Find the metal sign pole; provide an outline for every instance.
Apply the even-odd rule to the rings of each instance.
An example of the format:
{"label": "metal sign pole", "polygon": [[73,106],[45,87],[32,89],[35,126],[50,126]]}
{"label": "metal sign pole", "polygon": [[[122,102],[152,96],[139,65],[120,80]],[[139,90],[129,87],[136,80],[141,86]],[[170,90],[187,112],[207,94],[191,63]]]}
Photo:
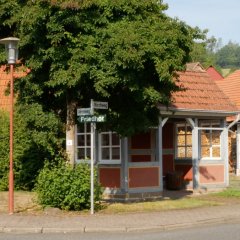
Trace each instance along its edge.
{"label": "metal sign pole", "polygon": [[[94,214],[94,144],[95,146],[94,141],[95,128],[94,123],[91,123],[91,171],[90,169],[91,173],[91,189],[90,194],[91,194],[90,198],[91,206],[91,214]],[[93,116],[94,112],[93,103],[93,99],[91,99],[90,108],[91,106],[91,113]]]}

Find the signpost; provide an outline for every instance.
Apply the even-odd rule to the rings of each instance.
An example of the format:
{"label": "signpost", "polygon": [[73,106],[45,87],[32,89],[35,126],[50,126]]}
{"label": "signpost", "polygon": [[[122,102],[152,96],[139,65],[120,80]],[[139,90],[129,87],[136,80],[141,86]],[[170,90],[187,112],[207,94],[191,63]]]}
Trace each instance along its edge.
{"label": "signpost", "polygon": [[91,178],[90,176],[91,180],[90,179],[91,185],[90,194],[91,210],[91,214],[94,214],[94,168],[95,156],[94,152],[95,146],[95,141],[94,137],[95,135],[96,123],[99,122],[105,122],[106,120],[106,115],[94,115],[94,109],[108,109],[108,102],[103,102],[95,101],[91,98],[90,107],[91,108],[81,108],[77,109],[78,122],[83,123],[91,123]]}
{"label": "signpost", "polygon": [[93,109],[108,109],[108,102],[105,102],[93,101]]}
{"label": "signpost", "polygon": [[77,116],[81,116],[90,115],[91,113],[91,108],[78,108],[77,111]]}
{"label": "signpost", "polygon": [[106,115],[97,115],[99,116],[91,115],[83,115],[78,117],[78,121],[81,123],[90,123],[105,122],[106,120]]}

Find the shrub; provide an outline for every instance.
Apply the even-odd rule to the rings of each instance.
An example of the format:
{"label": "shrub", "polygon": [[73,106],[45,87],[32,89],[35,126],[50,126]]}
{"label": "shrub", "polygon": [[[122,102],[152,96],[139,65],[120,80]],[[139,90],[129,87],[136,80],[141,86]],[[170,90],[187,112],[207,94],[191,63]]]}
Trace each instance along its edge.
{"label": "shrub", "polygon": [[[14,144],[13,154],[14,170],[14,184],[15,189],[30,190],[34,187],[39,171],[43,168],[45,159],[54,162],[59,157],[63,158],[65,153],[64,148],[65,132],[63,126],[57,117],[55,117],[53,113],[44,112],[40,105],[15,106],[14,117],[14,138],[13,136]],[[0,110],[0,191],[4,191],[8,190],[9,159],[9,113]]]}
{"label": "shrub", "polygon": [[[60,165],[52,167],[48,163],[40,173],[37,180],[36,189],[37,194],[39,203],[44,206],[49,206],[56,207],[61,209],[70,210],[81,210],[90,208],[90,166],[87,164],[80,164],[73,168],[65,163],[61,163]],[[95,170],[94,185],[94,199],[95,203],[99,201],[101,197],[101,188],[97,180],[96,172]]]}

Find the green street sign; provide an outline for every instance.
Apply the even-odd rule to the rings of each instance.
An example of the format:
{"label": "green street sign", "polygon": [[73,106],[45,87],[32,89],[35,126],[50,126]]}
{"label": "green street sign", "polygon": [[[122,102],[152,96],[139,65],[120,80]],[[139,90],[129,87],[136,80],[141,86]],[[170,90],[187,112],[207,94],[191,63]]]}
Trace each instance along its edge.
{"label": "green street sign", "polygon": [[80,123],[90,123],[105,122],[106,120],[106,115],[97,115],[99,116],[91,115],[83,115],[85,116],[80,116],[77,118]]}

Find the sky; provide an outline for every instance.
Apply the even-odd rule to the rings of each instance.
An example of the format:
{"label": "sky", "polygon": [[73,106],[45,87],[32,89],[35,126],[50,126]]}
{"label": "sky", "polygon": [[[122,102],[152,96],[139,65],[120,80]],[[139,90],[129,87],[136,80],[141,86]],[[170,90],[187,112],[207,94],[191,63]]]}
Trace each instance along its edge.
{"label": "sky", "polygon": [[165,13],[171,17],[176,17],[191,26],[194,27],[198,26],[201,30],[208,29],[209,31],[207,35],[209,37],[213,36],[217,39],[221,38],[223,45],[227,44],[229,41],[240,44],[240,0],[176,0],[163,0],[163,2],[168,4],[169,8]]}

